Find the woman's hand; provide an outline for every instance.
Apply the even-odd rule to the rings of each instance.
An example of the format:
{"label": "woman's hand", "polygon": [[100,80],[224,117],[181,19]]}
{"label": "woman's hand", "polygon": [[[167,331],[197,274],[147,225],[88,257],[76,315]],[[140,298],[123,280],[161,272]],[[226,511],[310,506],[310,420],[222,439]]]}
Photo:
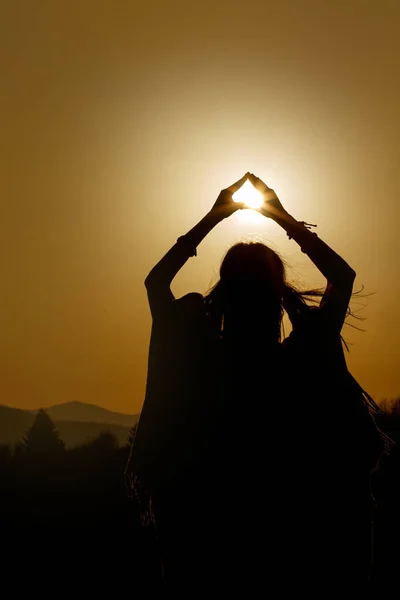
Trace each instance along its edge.
{"label": "woman's hand", "polygon": [[274,190],[268,187],[262,180],[251,173],[247,173],[247,177],[256,189],[262,194],[263,198],[263,205],[257,210],[265,216],[273,219],[281,217],[288,214],[283,207]]}
{"label": "woman's hand", "polygon": [[238,191],[248,178],[250,174],[246,173],[242,178],[227,188],[221,191],[217,199],[210,212],[210,214],[221,220],[228,217],[233,214],[236,210],[245,208],[245,204],[240,202],[235,202],[231,196],[237,191]]}

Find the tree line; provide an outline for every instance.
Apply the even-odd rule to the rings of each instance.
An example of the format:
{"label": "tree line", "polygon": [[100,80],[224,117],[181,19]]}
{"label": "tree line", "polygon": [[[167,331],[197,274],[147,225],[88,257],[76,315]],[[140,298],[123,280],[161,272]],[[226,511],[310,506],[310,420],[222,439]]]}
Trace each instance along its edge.
{"label": "tree line", "polygon": [[[24,437],[14,448],[4,445],[0,447],[0,531],[31,528],[44,530],[84,528],[98,533],[111,532],[125,543],[129,540],[130,552],[135,554],[136,576],[141,576],[157,570],[157,560],[154,540],[149,533],[144,532],[141,524],[140,511],[126,488],[124,474],[135,432],[136,426],[132,427],[126,444],[122,447],[113,434],[105,430],[98,436],[77,447],[67,449],[54,424],[44,409],[40,410]],[[378,581],[390,582],[397,578],[397,566],[400,555],[400,510],[400,399],[393,408],[377,418],[378,424],[396,443],[391,456],[384,460],[378,473],[374,476],[372,488],[377,501],[375,520],[375,576]],[[265,476],[268,487],[268,468]]]}
{"label": "tree line", "polygon": [[103,527],[133,526],[137,524],[135,508],[128,496],[123,476],[136,426],[132,428],[126,445],[121,447],[115,435],[105,430],[96,437],[79,446],[67,449],[51,419],[42,408],[23,438],[14,448],[6,445],[0,446],[0,527],[30,527],[39,526],[68,527],[75,526],[96,527],[101,523]]}

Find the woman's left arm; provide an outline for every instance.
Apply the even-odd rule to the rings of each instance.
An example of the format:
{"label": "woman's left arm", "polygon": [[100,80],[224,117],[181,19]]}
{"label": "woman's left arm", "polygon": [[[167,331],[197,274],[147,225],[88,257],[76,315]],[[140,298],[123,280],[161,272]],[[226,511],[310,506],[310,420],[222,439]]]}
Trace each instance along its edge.
{"label": "woman's left arm", "polygon": [[243,203],[234,202],[232,196],[246,181],[248,174],[227,188],[221,191],[216,201],[210,211],[185,235],[178,238],[177,242],[152,269],[145,279],[145,284],[153,317],[167,306],[175,299],[170,288],[173,279],[190,257],[196,255],[196,248],[206,236],[216,225],[239,209],[244,207]]}

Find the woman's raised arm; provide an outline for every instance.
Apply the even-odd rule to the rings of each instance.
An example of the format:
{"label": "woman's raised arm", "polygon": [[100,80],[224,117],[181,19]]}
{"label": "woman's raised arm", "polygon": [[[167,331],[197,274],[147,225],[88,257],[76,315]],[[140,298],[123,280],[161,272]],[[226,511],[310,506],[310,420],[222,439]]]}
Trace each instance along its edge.
{"label": "woman's raised arm", "polygon": [[179,237],[175,244],[153,268],[145,279],[145,285],[148,293],[149,303],[153,317],[168,306],[174,299],[170,286],[174,278],[190,257],[196,255],[196,248],[206,236],[218,223],[232,214],[237,210],[245,206],[241,203],[234,202],[232,196],[244,183],[248,177],[247,173],[241,179],[222,191],[211,209],[186,235]]}
{"label": "woman's raised arm", "polygon": [[324,312],[330,325],[336,332],[340,332],[347,313],[356,274],[354,270],[334,251],[314,233],[307,228],[304,223],[299,222],[288,213],[283,207],[274,191],[258,178],[251,173],[248,178],[253,184],[264,196],[264,204],[259,210],[265,216],[271,218],[284,229],[289,237],[294,239],[300,246],[303,252],[307,254],[312,261],[327,280],[327,287],[320,305]]}

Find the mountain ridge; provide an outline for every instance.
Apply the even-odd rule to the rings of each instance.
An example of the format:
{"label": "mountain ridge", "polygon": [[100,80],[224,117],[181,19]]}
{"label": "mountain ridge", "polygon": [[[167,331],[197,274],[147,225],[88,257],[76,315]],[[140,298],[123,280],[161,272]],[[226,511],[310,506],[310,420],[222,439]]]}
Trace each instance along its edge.
{"label": "mountain ridge", "polygon": [[[72,401],[53,405],[44,409],[51,419],[62,421],[66,420],[112,424],[130,427],[136,423],[138,419],[138,414],[131,414],[121,413],[104,408],[94,404],[78,401]],[[39,408],[29,412],[36,413]]]}
{"label": "mountain ridge", "polygon": [[[117,437],[120,445],[124,445],[127,441],[130,429],[137,423],[139,415],[126,415],[122,413],[115,413],[94,405],[89,405],[85,403],[71,402],[44,408],[45,412],[49,415],[63,440],[69,448],[85,443],[96,437],[104,431],[109,431]],[[34,421],[37,410],[26,410],[12,407],[2,404],[0,408],[0,445],[15,445],[23,438]],[[77,408],[76,404],[81,405]]]}

